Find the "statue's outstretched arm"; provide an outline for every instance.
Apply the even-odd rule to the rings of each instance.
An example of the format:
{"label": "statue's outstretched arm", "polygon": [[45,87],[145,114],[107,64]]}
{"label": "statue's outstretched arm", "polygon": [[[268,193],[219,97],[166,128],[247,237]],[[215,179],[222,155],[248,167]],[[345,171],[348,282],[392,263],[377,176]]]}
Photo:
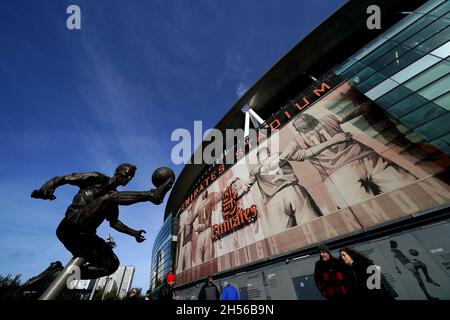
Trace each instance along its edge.
{"label": "statue's outstretched arm", "polygon": [[32,192],[31,197],[35,198],[49,200],[53,200],[57,198],[53,194],[58,187],[68,184],[78,186],[87,183],[91,180],[93,181],[105,176],[100,173],[96,172],[90,172],[88,173],[73,173],[68,175],[62,176],[57,176],[52,178],[46,182],[38,189]]}
{"label": "statue's outstretched arm", "polygon": [[114,229],[122,233],[135,237],[136,241],[138,242],[142,242],[146,239],[145,238],[142,234],[147,233],[143,230],[135,230],[127,226],[119,220],[118,219],[110,222],[110,226]]}
{"label": "statue's outstretched arm", "polygon": [[282,166],[287,161],[303,161],[314,157],[318,154],[331,147],[337,144],[350,142],[352,139],[351,133],[345,132],[335,134],[331,139],[330,139],[322,143],[306,149],[299,148],[295,141],[291,144],[280,154],[279,159],[279,165]]}

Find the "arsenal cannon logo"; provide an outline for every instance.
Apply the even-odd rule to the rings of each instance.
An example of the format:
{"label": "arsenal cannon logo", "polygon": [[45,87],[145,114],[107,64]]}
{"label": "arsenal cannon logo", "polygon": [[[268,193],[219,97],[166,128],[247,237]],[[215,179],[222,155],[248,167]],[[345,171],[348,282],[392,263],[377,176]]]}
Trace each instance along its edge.
{"label": "arsenal cannon logo", "polygon": [[236,184],[237,180],[235,180],[225,189],[222,195],[222,214],[224,222],[217,224],[211,226],[211,237],[213,241],[220,239],[220,238],[256,221],[258,216],[258,211],[255,205],[249,207],[244,209],[239,206],[240,201],[239,201],[246,192],[238,195]]}

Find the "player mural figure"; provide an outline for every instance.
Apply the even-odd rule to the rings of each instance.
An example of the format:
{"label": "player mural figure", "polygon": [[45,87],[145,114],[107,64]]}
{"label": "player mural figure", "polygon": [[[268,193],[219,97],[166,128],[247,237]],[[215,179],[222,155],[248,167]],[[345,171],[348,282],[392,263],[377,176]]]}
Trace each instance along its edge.
{"label": "player mural figure", "polygon": [[348,134],[342,133],[329,140],[322,143],[307,150],[294,150],[288,146],[282,153],[271,153],[267,147],[261,147],[257,154],[259,164],[249,172],[250,178],[246,183],[247,193],[256,182],[259,187],[267,208],[268,214],[267,219],[271,234],[276,234],[298,225],[308,222],[324,215],[310,194],[300,183],[289,161],[302,161],[313,157],[324,150],[340,143],[347,141],[351,138]]}
{"label": "player mural figure", "polygon": [[[394,263],[397,273],[401,274],[402,272],[397,263],[398,261],[413,275],[417,282],[419,286],[429,301],[430,300],[439,300],[439,298],[431,296],[426,287],[421,275],[419,271],[421,270],[425,277],[426,282],[432,284],[437,287],[440,287],[440,284],[436,283],[430,276],[426,264],[416,258],[410,259],[398,248],[398,243],[393,240],[390,243],[390,249],[395,259]],[[419,252],[413,248],[408,251],[412,256],[417,257],[419,254]]]}
{"label": "player mural figure", "polygon": [[[341,125],[359,115],[361,110],[357,110],[340,121],[335,115],[328,115],[318,119],[311,115],[305,113],[301,114],[293,121],[293,125],[297,132],[297,136],[288,144],[280,158],[289,161],[304,161],[308,159],[318,172],[322,180],[330,191],[330,195],[334,196],[332,189],[336,188],[349,206],[371,199],[377,195],[395,190],[416,180],[415,176],[404,168],[383,156],[370,147],[356,140],[350,132],[345,132]],[[335,201],[339,209],[346,206],[339,197],[335,197]],[[325,145],[334,140],[332,148]],[[346,136],[344,140],[339,141],[342,136]]]}
{"label": "player mural figure", "polygon": [[196,244],[194,261],[197,266],[215,257],[214,251],[214,247],[211,240],[211,235],[212,215],[217,206],[222,198],[223,194],[219,192],[215,192],[206,190],[198,199],[196,203],[194,216],[199,218],[194,220],[193,226],[194,230],[198,235]]}
{"label": "player mural figure", "polygon": [[[294,172],[292,167],[282,154],[276,153],[271,153],[267,147],[261,147],[257,154],[259,164],[248,173],[250,177],[246,184],[246,193],[256,182],[265,201],[268,213],[267,220],[270,227],[271,234],[276,234],[298,225],[302,224],[323,215],[320,209],[309,193],[300,183]],[[345,136],[341,136],[335,143],[345,140]],[[324,144],[323,149],[330,146],[335,142]],[[311,151],[311,156],[315,155]]]}
{"label": "player mural figure", "polygon": [[179,240],[177,244],[179,249],[178,248],[177,269],[177,274],[189,269],[192,267],[192,259],[193,261],[192,251],[193,225],[195,218],[193,211],[193,204],[191,203],[186,210],[186,214],[183,221],[180,220],[180,229],[178,237]]}
{"label": "player mural figure", "polygon": [[112,274],[119,268],[119,260],[108,243],[97,235],[96,230],[106,219],[112,228],[120,232],[134,237],[138,243],[144,242],[145,231],[132,229],[119,220],[119,205],[131,205],[136,203],[148,201],[158,205],[162,203],[165,195],[171,188],[175,178],[173,171],[169,168],[161,167],[153,173],[152,180],[157,188],[146,191],[117,191],[117,187],[126,185],[135,176],[136,166],[124,162],[116,168],[114,175],[110,177],[98,172],[78,173],[55,177],[43,184],[41,188],[32,192],[31,197],[39,199],[55,200],[54,192],[57,188],[67,184],[79,187],[79,191],[73,199],[56,231],[57,237],[74,256],[84,258],[84,264],[80,267],[81,279],[94,279]]}

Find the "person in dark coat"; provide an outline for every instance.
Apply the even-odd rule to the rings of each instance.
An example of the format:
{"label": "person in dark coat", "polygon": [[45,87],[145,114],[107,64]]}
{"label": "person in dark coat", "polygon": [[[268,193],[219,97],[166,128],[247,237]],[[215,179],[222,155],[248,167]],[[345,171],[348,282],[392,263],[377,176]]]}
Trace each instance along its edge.
{"label": "person in dark coat", "polygon": [[380,285],[379,288],[369,288],[368,281],[370,276],[375,274],[368,268],[375,265],[372,260],[360,253],[350,248],[342,248],[339,252],[342,260],[350,269],[351,273],[350,285],[349,291],[352,299],[372,299],[393,300],[393,296],[387,290],[386,281],[380,271],[380,277],[379,281]]}
{"label": "person in dark coat", "polygon": [[212,281],[212,275],[208,276],[208,277],[206,282],[201,289],[198,298],[198,300],[220,300],[220,293],[218,289],[214,284]]}
{"label": "person in dark coat", "polygon": [[145,295],[144,298],[145,301],[149,301],[153,300],[153,292],[151,290],[147,290]]}
{"label": "person in dark coat", "polygon": [[319,246],[320,254],[320,259],[315,263],[314,278],[316,285],[323,297],[329,300],[341,300],[349,298],[349,286],[348,282],[349,280],[348,269],[343,262],[339,259],[334,258],[331,254],[330,250],[327,246],[323,245]]}
{"label": "person in dark coat", "polygon": [[173,287],[175,280],[175,276],[171,271],[167,276],[165,285],[160,288],[158,295],[158,300],[166,301],[179,300],[179,298],[176,294]]}
{"label": "person in dark coat", "polygon": [[125,300],[130,301],[136,301],[140,300],[140,290],[136,288],[133,288],[128,294]]}

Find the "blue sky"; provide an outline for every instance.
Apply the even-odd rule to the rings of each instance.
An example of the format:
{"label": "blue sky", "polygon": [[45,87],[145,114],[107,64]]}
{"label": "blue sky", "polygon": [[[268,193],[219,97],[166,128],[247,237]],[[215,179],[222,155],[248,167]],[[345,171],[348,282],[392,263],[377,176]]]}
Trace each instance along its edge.
{"label": "blue sky", "polygon": [[[202,120],[204,129],[214,126],[245,90],[257,81],[275,63],[316,26],[346,1],[340,0],[281,1],[275,0],[230,0],[126,1],[98,0],[94,1],[0,0],[0,223],[0,275],[21,273],[24,280],[38,273],[54,260],[69,261],[70,255],[55,237],[55,230],[77,189],[68,185],[56,190],[57,199],[53,202],[30,199],[30,192],[51,177],[75,172],[100,171],[110,176],[119,162],[131,162],[138,166],[136,177],[122,190],[143,190],[151,188],[150,176],[154,169],[163,165],[172,166],[177,174],[183,167],[171,165],[170,152],[175,143],[170,141],[170,133],[177,128],[186,128],[193,131],[193,120]],[[123,265],[134,265],[136,269],[134,285],[148,289],[151,252],[155,237],[162,223],[164,207],[146,203],[121,208],[121,220],[131,227],[146,229],[148,240],[140,245],[132,238],[110,229],[106,222],[97,233],[104,238],[110,232],[119,245],[115,250]],[[81,31],[69,31],[66,27],[66,7],[75,3],[81,7]]]}

